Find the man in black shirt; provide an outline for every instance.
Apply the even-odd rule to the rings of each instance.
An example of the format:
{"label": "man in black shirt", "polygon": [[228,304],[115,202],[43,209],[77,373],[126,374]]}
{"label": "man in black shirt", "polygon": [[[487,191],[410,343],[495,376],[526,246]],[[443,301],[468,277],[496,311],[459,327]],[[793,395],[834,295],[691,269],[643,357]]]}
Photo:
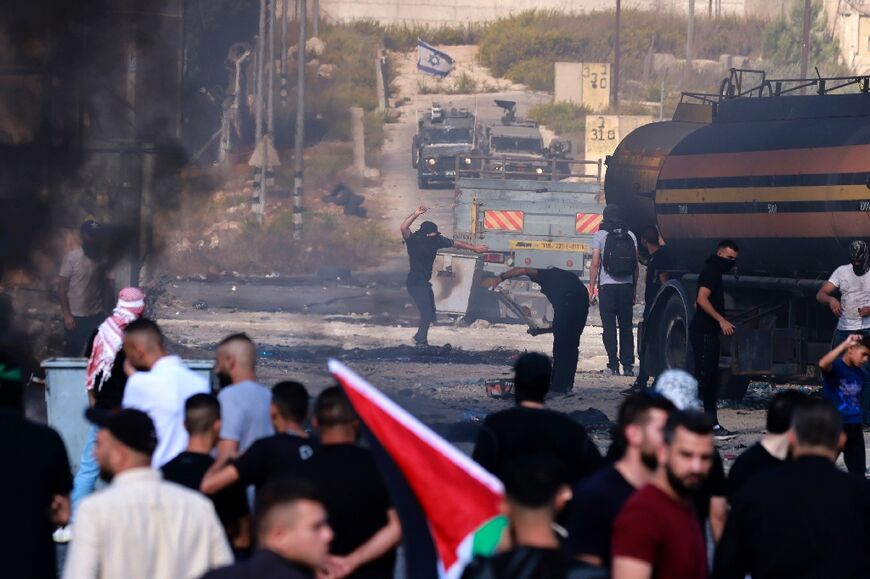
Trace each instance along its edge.
{"label": "man in black shirt", "polygon": [[618,446],[621,456],[615,464],[603,468],[575,486],[568,519],[568,548],[570,553],[580,560],[592,565],[609,569],[611,564],[610,541],[614,522],[623,505],[634,492],[652,479],[658,466],[657,453],[663,443],[664,429],[670,412],[674,410],[673,404],[666,398],[653,392],[638,392],[623,400],[618,412],[616,433],[613,445]]}
{"label": "man in black shirt", "polygon": [[719,424],[717,409],[719,364],[720,352],[720,335],[732,336],[736,329],[724,316],[724,290],[722,276],[735,266],[739,249],[733,241],[724,240],[719,243],[716,253],[706,261],[706,266],[698,278],[698,283],[695,313],[690,325],[690,339],[694,357],[694,374],[698,381],[703,401],[704,411],[712,417],[715,423],[714,437],[721,440],[734,436]]}
{"label": "man in black shirt", "polygon": [[420,313],[420,320],[418,330],[413,339],[417,346],[428,346],[428,328],[435,319],[435,301],[430,281],[435,257],[438,250],[453,247],[480,253],[487,251],[487,247],[452,240],[441,235],[436,224],[430,221],[423,222],[418,230],[412,234],[410,227],[419,216],[429,210],[425,207],[421,206],[402,222],[400,230],[407,247],[410,269],[407,279],[407,289]]}
{"label": "man in black shirt", "polygon": [[326,567],[330,541],[333,536],[320,493],[311,483],[298,479],[280,477],[269,482],[258,492],[256,504],[258,549],[251,558],[243,562],[207,573],[202,579],[315,579]]}
{"label": "man in black shirt", "polygon": [[553,528],[557,510],[556,503],[562,484],[559,472],[562,468],[550,457],[524,457],[511,464],[504,478],[506,498],[506,508],[512,542],[510,550],[492,557],[479,557],[474,559],[463,572],[462,579],[590,579],[610,576],[605,570],[588,568],[584,563],[573,559],[560,548],[559,540]]}
{"label": "man in black shirt", "polygon": [[870,541],[870,497],[866,481],[839,471],[834,463],[845,441],[840,414],[828,401],[810,400],[795,410],[790,437],[793,460],[759,474],[747,482],[735,495],[725,532],[716,554],[714,573],[715,579],[742,579],[749,574],[754,579],[795,578],[867,578],[870,559],[867,546]]}
{"label": "man in black shirt", "polygon": [[[181,453],[162,467],[164,479],[198,491],[206,473],[215,461],[210,454],[216,446],[220,437],[221,421],[221,410],[219,401],[215,395],[202,393],[191,396],[185,403],[185,427],[189,434],[187,450]],[[237,559],[247,554],[251,546],[251,523],[244,486],[234,484],[211,496],[217,514],[224,528]]]}
{"label": "man in black shirt", "polygon": [[774,467],[782,465],[787,458],[789,448],[788,433],[795,410],[808,400],[807,396],[798,390],[785,390],[775,394],[768,407],[766,425],[766,432],[761,440],[743,452],[736,460],[729,470],[727,481],[727,490],[729,501],[733,501],[735,494],[745,483],[762,472]]}
{"label": "man in black shirt", "polygon": [[401,539],[401,527],[386,486],[378,470],[371,452],[358,445],[359,420],[340,387],[334,386],[323,391],[316,401],[313,423],[318,430],[321,446],[313,457],[304,464],[301,475],[316,485],[322,495],[334,536],[327,568],[336,576],[357,579],[393,579],[397,547]]}
{"label": "man in black shirt", "polygon": [[526,276],[539,285],[541,290],[553,307],[554,315],[552,330],[554,336],[552,381],[549,388],[554,392],[565,393],[572,391],[579,355],[579,342],[587,320],[589,305],[589,297],[587,289],[579,278],[571,272],[557,268],[542,269],[524,268],[512,268],[496,277],[485,280],[484,285],[494,289],[502,281],[516,277]]}
{"label": "man in black shirt", "polygon": [[233,461],[222,464],[216,463],[204,477],[200,488],[203,493],[211,495],[237,482],[244,487],[253,485],[258,489],[271,479],[280,476],[298,476],[304,462],[308,460],[315,454],[316,446],[309,438],[302,425],[306,419],[310,397],[304,385],[294,382],[282,382],[272,387],[271,419],[276,431],[275,435],[259,439],[244,453]]}
{"label": "man in black shirt", "polygon": [[0,448],[7,470],[0,478],[0,518],[4,522],[0,531],[0,556],[3,579],[54,579],[57,575],[55,549],[52,539],[53,526],[66,524],[70,515],[70,491],[72,487],[72,476],[66,451],[60,436],[52,429],[32,422],[24,416],[24,377],[20,362],[5,352],[0,352]]}
{"label": "man in black shirt", "polygon": [[604,463],[601,454],[582,426],[564,414],[544,408],[544,399],[548,391],[551,369],[549,360],[544,354],[530,353],[520,357],[515,364],[515,407],[488,416],[484,421],[471,457],[482,466],[500,478],[506,474],[507,465],[513,460],[523,456],[549,455],[560,461],[564,470],[561,483],[570,484],[595,472]]}
{"label": "man in black shirt", "polygon": [[[669,280],[669,275],[666,270],[670,268],[670,262],[667,247],[660,244],[659,234],[657,228],[649,227],[642,232],[641,239],[645,246],[649,255],[646,265],[643,318],[640,333],[647,328],[647,323],[650,310],[660,289]],[[642,343],[642,338],[639,338],[639,347],[640,367],[635,387],[642,390],[647,387],[649,378],[646,358]]]}

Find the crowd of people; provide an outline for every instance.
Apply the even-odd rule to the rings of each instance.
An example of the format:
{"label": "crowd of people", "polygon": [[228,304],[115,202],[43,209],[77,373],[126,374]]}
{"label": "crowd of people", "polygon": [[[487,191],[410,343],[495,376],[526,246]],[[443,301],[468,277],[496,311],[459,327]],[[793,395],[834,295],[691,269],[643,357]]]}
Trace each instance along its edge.
{"label": "crowd of people", "polygon": [[[247,578],[393,578],[402,534],[400,519],[372,453],[360,443],[360,422],[341,387],[326,388],[313,401],[303,384],[282,381],[271,388],[256,381],[256,345],[244,334],[231,334],[217,345],[214,364],[218,394],[167,351],[159,325],[142,316],[141,291],[130,287],[121,291],[117,307],[92,336],[87,383],[93,405],[84,412],[92,428],[74,483],[63,443],[54,431],[23,418],[23,374],[12,356],[0,358],[1,439],[21,474],[3,479],[6,514],[20,525],[1,543],[10,577],[56,577],[52,528],[67,524],[60,540],[69,542],[62,574],[67,579],[110,577]],[[853,463],[859,444],[850,440],[849,420],[860,420],[860,387],[845,404],[837,376],[856,382],[870,352],[864,337],[853,333],[819,362],[826,378],[825,401],[788,388],[771,399],[764,438],[740,455],[726,477],[714,438],[714,419],[702,411],[697,380],[680,369],[659,374],[653,388],[629,394],[620,406],[610,447],[603,454],[580,424],[545,405],[554,376],[549,357],[535,353],[522,355],[515,364],[515,407],[487,416],[472,453],[473,459],[504,482],[506,524],[497,553],[472,560],[463,578],[682,578],[863,577],[869,561],[864,546],[870,537],[870,488]],[[842,451],[851,475],[834,466]],[[107,486],[95,492],[94,467]]]}

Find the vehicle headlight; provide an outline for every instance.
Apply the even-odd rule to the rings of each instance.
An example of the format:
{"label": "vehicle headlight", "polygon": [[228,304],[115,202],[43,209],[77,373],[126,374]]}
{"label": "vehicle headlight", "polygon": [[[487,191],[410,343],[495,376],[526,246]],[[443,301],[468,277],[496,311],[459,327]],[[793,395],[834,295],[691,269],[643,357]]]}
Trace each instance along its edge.
{"label": "vehicle headlight", "polygon": [[436,164],[437,160],[434,158],[429,157],[426,162],[429,166],[433,166]]}
{"label": "vehicle headlight", "polygon": [[543,174],[544,171],[543,168],[539,167],[538,166],[535,170],[536,174],[540,175]]}
{"label": "vehicle headlight", "polygon": [[465,157],[464,160],[465,165],[470,165],[472,162],[471,158],[469,157]]}

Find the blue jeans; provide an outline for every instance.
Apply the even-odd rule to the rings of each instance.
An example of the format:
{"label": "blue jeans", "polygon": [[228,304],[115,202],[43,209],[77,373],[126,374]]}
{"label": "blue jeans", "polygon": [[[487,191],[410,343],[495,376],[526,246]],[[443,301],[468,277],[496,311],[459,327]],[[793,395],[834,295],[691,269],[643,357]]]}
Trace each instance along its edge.
{"label": "blue jeans", "polygon": [[72,509],[72,516],[74,517],[78,504],[86,497],[94,491],[100,474],[100,467],[93,453],[99,427],[95,425],[90,425],[87,437],[81,455],[79,469],[75,476],[71,495]]}
{"label": "blue jeans", "polygon": [[[864,384],[862,392],[863,423],[870,426],[870,361],[862,367],[864,378]],[[850,334],[860,334],[866,336],[870,336],[870,329],[857,330],[851,331],[837,329],[834,333],[831,346],[832,349],[842,343]]]}

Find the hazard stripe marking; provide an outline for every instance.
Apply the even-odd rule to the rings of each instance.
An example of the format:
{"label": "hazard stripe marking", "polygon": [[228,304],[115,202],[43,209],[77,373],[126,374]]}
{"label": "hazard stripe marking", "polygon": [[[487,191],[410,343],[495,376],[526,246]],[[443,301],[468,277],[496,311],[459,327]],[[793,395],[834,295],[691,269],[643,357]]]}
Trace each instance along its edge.
{"label": "hazard stripe marking", "polygon": [[576,217],[576,232],[586,234],[597,232],[604,217],[600,214],[591,213],[578,213]]}
{"label": "hazard stripe marking", "polygon": [[524,212],[520,211],[485,211],[484,216],[484,225],[485,229],[490,230],[522,231],[524,224]]}

